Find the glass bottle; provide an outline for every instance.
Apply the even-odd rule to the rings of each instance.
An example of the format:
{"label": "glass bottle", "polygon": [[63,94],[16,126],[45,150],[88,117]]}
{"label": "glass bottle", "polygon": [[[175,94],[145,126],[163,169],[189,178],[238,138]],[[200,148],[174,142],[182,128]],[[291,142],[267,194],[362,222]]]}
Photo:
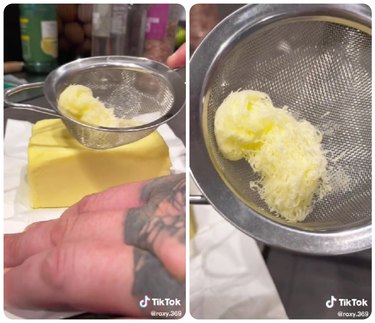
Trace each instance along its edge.
{"label": "glass bottle", "polygon": [[128,37],[129,35],[128,44],[128,50],[127,54],[133,56],[139,56],[137,57],[143,56],[144,52],[145,34],[147,18],[147,11],[148,5],[142,4],[132,4],[129,8],[128,31]]}
{"label": "glass bottle", "polygon": [[20,18],[21,38],[23,57],[26,70],[30,72],[39,73],[47,73],[57,67],[58,47],[57,13],[55,4],[20,4]]}
{"label": "glass bottle", "polygon": [[91,56],[97,56],[110,55],[110,45],[111,23],[111,4],[93,4],[92,27],[91,52]]}
{"label": "glass bottle", "polygon": [[127,54],[128,47],[127,44],[128,39],[127,38],[128,9],[128,4],[112,4],[111,22],[110,45],[111,47],[109,52],[113,55],[123,55]]}

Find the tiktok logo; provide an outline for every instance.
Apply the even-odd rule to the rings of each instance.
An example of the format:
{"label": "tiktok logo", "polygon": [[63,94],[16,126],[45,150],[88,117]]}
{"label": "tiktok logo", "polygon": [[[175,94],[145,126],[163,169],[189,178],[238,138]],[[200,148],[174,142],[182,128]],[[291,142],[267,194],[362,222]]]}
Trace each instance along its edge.
{"label": "tiktok logo", "polygon": [[329,308],[333,308],[334,305],[337,300],[334,296],[330,296],[332,297],[330,299],[326,301],[326,307]]}
{"label": "tiktok logo", "polygon": [[145,299],[140,300],[139,304],[141,308],[146,308],[148,305],[148,301],[149,303],[150,299],[146,294],[144,298]]}

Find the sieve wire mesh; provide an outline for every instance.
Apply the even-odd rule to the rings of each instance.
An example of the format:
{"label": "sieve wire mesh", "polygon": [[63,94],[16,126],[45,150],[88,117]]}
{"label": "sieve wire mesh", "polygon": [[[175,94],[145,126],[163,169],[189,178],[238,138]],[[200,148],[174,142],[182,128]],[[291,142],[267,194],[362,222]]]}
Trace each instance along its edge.
{"label": "sieve wire mesh", "polygon": [[[250,207],[277,222],[303,230],[331,232],[361,226],[371,222],[371,36],[356,29],[336,23],[321,21],[296,21],[279,24],[261,29],[245,37],[221,58],[208,85],[207,97],[204,99],[206,116],[204,128],[207,129],[206,144],[218,171],[230,189]],[[329,162],[329,170],[333,191],[322,200],[315,202],[311,213],[303,223],[292,224],[271,214],[265,202],[261,200],[258,193],[250,189],[249,182],[259,178],[244,160],[233,162],[223,158],[216,143],[214,133],[214,118],[217,108],[230,93],[240,89],[250,89],[268,93],[276,107],[288,106],[289,110],[299,119],[306,119],[323,132],[323,149],[327,151]]]}
{"label": "sieve wire mesh", "polygon": [[88,87],[93,91],[93,95],[98,98],[108,108],[113,108],[116,116],[122,118],[145,118],[145,122],[151,122],[166,114],[170,109],[173,103],[173,94],[170,85],[166,79],[156,74],[148,73],[143,70],[139,70],[126,66],[121,67],[117,66],[110,67],[99,65],[86,70],[79,71],[81,73],[68,74],[61,81],[59,85],[58,96],[69,84],[80,84]]}
{"label": "sieve wire mesh", "polygon": [[[131,119],[139,121],[141,125],[146,125],[168,114],[175,102],[173,89],[170,83],[166,78],[162,76],[144,69],[138,69],[128,65],[117,65],[111,66],[100,64],[97,65],[93,64],[90,68],[82,69],[78,72],[74,70],[68,71],[60,77],[56,86],[56,101],[63,89],[72,84],[77,84],[89,87],[93,91],[93,95],[99,99],[106,107],[113,109],[115,116],[120,118]],[[132,127],[123,128],[124,131],[109,132],[101,130],[100,127],[83,127],[79,122],[64,119],[64,122],[69,130],[80,142],[86,146],[97,149],[104,149],[118,146],[138,140],[151,133],[155,128],[131,132]]]}

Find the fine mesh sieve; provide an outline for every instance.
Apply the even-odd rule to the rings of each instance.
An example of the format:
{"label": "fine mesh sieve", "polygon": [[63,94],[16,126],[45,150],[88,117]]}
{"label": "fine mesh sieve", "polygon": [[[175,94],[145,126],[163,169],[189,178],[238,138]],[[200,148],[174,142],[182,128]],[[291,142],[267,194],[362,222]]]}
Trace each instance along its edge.
{"label": "fine mesh sieve", "polygon": [[[191,117],[191,167],[194,178],[208,200],[231,222],[245,232],[267,243],[294,250],[323,254],[335,254],[352,252],[370,247],[371,243],[371,25],[370,10],[367,6],[355,5],[250,5],[242,8],[227,18],[211,32],[194,54],[191,61]],[[276,107],[286,106],[299,119],[306,119],[323,132],[323,147],[327,154],[333,191],[323,199],[314,203],[313,210],[303,222],[291,223],[272,214],[257,192],[249,188],[249,182],[260,178],[244,160],[235,162],[225,159],[219,151],[214,134],[214,119],[217,108],[230,93],[241,89],[250,89],[268,93]]]}
{"label": "fine mesh sieve", "polygon": [[[96,149],[105,149],[120,146],[140,139],[154,131],[157,127],[173,118],[183,107],[185,103],[185,87],[184,82],[177,72],[170,69],[165,65],[143,58],[120,56],[104,56],[80,59],[64,65],[53,71],[48,75],[44,83],[37,83],[27,84],[7,91],[4,96],[5,103],[14,108],[27,109],[44,113],[61,118],[70,132],[79,142],[88,147]],[[103,127],[86,124],[67,114],[58,107],[58,99],[62,91],[71,84],[77,84],[87,86],[93,91],[93,95],[98,98],[108,108],[112,108],[116,117],[140,121],[141,125],[124,128],[117,128]],[[46,98],[53,110],[25,104],[15,103],[10,100],[11,96],[23,91],[43,86]]]}

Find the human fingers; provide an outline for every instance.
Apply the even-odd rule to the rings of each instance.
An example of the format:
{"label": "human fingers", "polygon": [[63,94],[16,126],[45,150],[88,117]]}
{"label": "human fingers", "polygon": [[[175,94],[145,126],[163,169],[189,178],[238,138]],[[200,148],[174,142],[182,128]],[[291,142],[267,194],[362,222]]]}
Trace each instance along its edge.
{"label": "human fingers", "polygon": [[52,248],[64,242],[71,242],[87,240],[99,240],[123,242],[123,225],[125,214],[119,211],[105,211],[101,212],[92,212],[80,214],[70,214],[70,216],[63,216],[58,219],[34,223],[23,232],[14,234],[4,234],[4,267],[11,267],[19,265],[29,257],[44,250]]}
{"label": "human fingers", "polygon": [[8,234],[4,234],[4,267],[12,267],[18,265],[24,261],[28,257],[45,249],[48,240],[48,247],[50,243],[50,231],[52,227],[56,220],[50,220],[48,221],[43,221],[32,224],[28,226],[24,232],[18,233]]}
{"label": "human fingers", "polygon": [[86,213],[97,212],[117,210],[122,211],[120,221],[114,221],[103,214],[103,220],[99,227],[103,227],[104,222],[108,225],[112,221],[114,225],[119,225],[116,231],[111,230],[107,234],[112,235],[118,232],[121,234],[123,225],[118,224],[123,222],[123,214],[127,209],[139,207],[141,202],[140,197],[141,188],[147,181],[117,186],[102,192],[90,195],[86,197],[65,211],[59,219],[34,223],[29,226],[25,232],[13,234],[6,234],[4,238],[4,266],[9,267],[18,265],[30,256],[45,249],[47,249],[58,243],[63,239],[77,239],[71,235],[77,219],[87,221],[86,223],[79,227],[82,236],[91,234],[86,226],[96,223],[95,219],[89,220],[89,216],[81,216]]}
{"label": "human fingers", "polygon": [[157,258],[145,251],[117,243],[84,241],[79,243],[68,243],[32,256],[19,266],[12,268],[5,273],[4,280],[4,300],[7,309],[15,308],[34,309],[40,308],[53,309],[70,309],[94,312],[116,313],[128,316],[136,316],[147,315],[153,307],[148,307],[146,312],[139,307],[139,301],[147,295],[160,298],[178,298],[183,301],[184,292],[184,285],[171,278]]}
{"label": "human fingers", "polygon": [[120,186],[101,193],[90,195],[63,214],[61,218],[47,223],[34,224],[24,233],[5,236],[5,267],[18,265],[33,254],[52,247],[64,241],[75,241],[92,239],[120,241],[151,251],[158,256],[169,271],[176,277],[183,281],[185,274],[185,174],[163,177],[145,182]]}
{"label": "human fingers", "polygon": [[[8,234],[4,235],[4,267],[10,267],[18,265],[30,256],[45,249],[47,249],[56,244],[62,239],[67,237],[66,232],[70,232],[74,226],[74,222],[80,217],[82,213],[96,212],[115,210],[125,210],[129,208],[139,207],[140,203],[140,188],[144,182],[137,182],[111,188],[105,191],[87,196],[77,203],[65,211],[59,219],[33,223],[22,233]],[[87,233],[87,229],[81,232]],[[93,223],[94,221],[88,222]]]}
{"label": "human fingers", "polygon": [[185,43],[179,47],[172,55],[168,57],[167,62],[166,62],[169,67],[173,69],[185,66],[186,64],[186,43]]}
{"label": "human fingers", "polygon": [[141,192],[141,206],[137,208],[133,208],[128,211],[125,222],[125,242],[130,244],[152,252],[160,258],[165,263],[167,268],[172,269],[174,275],[182,280],[185,278],[185,236],[186,232],[185,207],[185,197],[186,193],[185,178],[185,173],[179,175],[159,178],[152,181],[143,186]]}
{"label": "human fingers", "polygon": [[[135,233],[139,229],[134,221],[126,221],[127,213],[123,211],[104,211],[102,212],[88,212],[80,214],[76,216],[67,216],[47,222],[35,223],[26,231],[22,233],[12,234],[8,234],[4,236],[4,266],[9,267],[18,266],[28,258],[39,252],[52,248],[64,242],[72,242],[88,240],[95,240],[119,242],[125,244],[126,242],[125,232],[127,231],[135,240]],[[181,280],[185,278],[185,246],[176,239],[164,233],[158,238],[158,242],[153,251],[161,260],[170,273]]]}
{"label": "human fingers", "polygon": [[[101,304],[109,306],[114,311],[119,307],[118,303],[131,302],[125,296],[130,294],[132,256],[131,248],[124,245],[116,245],[99,242],[86,242],[70,243],[38,253],[30,257],[19,266],[14,267],[6,272],[4,278],[4,301],[7,308],[13,308],[36,309],[40,308],[53,309],[64,309],[91,310],[96,306],[95,300],[87,299],[90,293],[96,297],[96,301],[103,299]],[[124,282],[115,274],[118,269],[129,282],[122,285],[122,293],[117,293],[118,302],[112,299],[112,290],[108,292],[109,284],[108,279],[114,282]],[[100,311],[100,304],[97,304],[96,310]],[[100,276],[100,284],[98,279]]]}
{"label": "human fingers", "polygon": [[[124,229],[123,236],[126,243],[148,250],[157,255],[174,276],[182,280],[185,278],[185,236],[186,232],[185,205],[186,188],[185,183],[185,173],[157,178],[129,185],[122,185],[97,194],[93,194],[84,198],[73,208],[64,213],[63,218],[72,215],[82,220],[74,223],[83,223],[81,229],[76,229],[80,232],[92,232],[84,229],[85,221],[82,214],[93,213],[100,214],[100,211],[119,211],[121,216],[99,216],[98,220],[110,218]],[[105,234],[104,230],[100,230],[94,237]],[[116,227],[111,230],[107,230],[108,234],[115,233]],[[90,219],[91,224],[97,222]],[[98,229],[104,225],[97,225]],[[95,232],[95,226],[91,229]]]}
{"label": "human fingers", "polygon": [[153,180],[146,181],[143,181],[116,186],[103,191],[86,196],[78,202],[64,211],[63,216],[77,216],[78,214],[91,212],[104,211],[125,210],[131,208],[139,207],[141,203],[140,196],[141,188],[148,182]]}

